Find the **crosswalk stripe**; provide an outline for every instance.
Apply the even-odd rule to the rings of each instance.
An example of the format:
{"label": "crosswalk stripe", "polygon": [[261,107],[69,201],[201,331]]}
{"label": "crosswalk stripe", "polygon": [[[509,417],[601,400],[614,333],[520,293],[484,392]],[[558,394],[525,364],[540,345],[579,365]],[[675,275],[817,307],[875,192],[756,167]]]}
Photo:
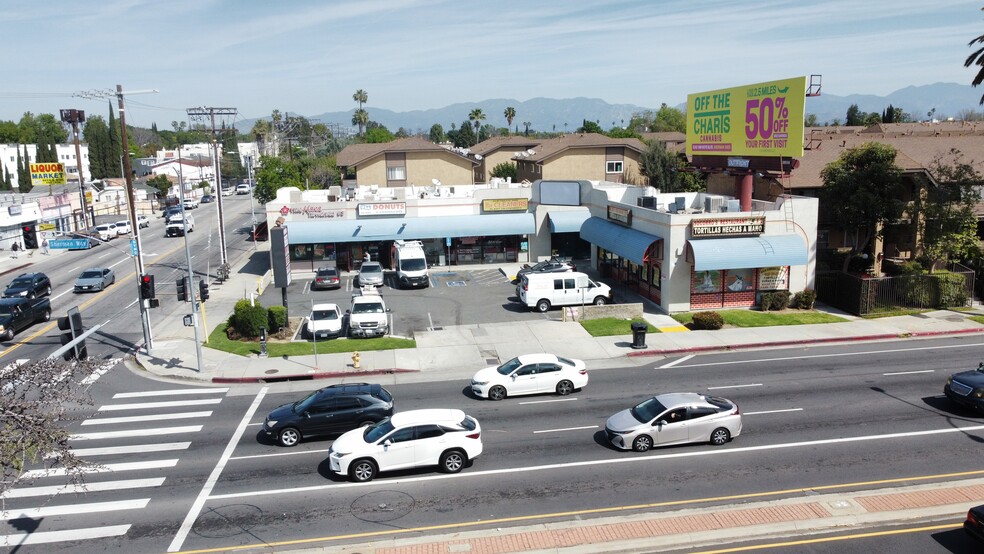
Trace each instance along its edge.
{"label": "crosswalk stripe", "polygon": [[133,454],[182,450],[189,449],[191,442],[173,442],[171,443],[144,444],[95,448],[71,449],[72,453],[79,457],[126,454]]}
{"label": "crosswalk stripe", "polygon": [[101,406],[97,411],[115,411],[137,409],[151,409],[175,407],[200,405],[217,404],[221,402],[221,399],[204,399],[200,400],[167,401],[161,402],[152,402],[129,404],[121,404]]}
{"label": "crosswalk stripe", "polygon": [[31,508],[16,509],[0,511],[0,521],[8,521],[14,519],[30,518],[34,519],[46,517],[125,510],[142,509],[149,503],[150,498],[139,499],[63,505],[57,506],[43,506]]}
{"label": "crosswalk stripe", "polygon": [[[170,467],[174,467],[177,463],[179,459],[169,459],[167,460],[161,460],[141,462],[130,462],[114,464],[108,464],[100,465],[84,468],[81,471],[88,474],[109,473],[123,471],[127,471],[147,469],[158,469]],[[51,468],[49,469],[30,470],[22,473],[21,480],[27,480],[46,477],[66,476],[69,471],[65,468]]]}
{"label": "crosswalk stripe", "polygon": [[76,441],[116,438],[155,436],[171,434],[181,434],[198,432],[203,428],[202,424],[201,425],[185,426],[147,429],[137,429],[117,431],[100,432],[76,434],[70,435],[69,440],[78,440]]}
{"label": "crosswalk stripe", "polygon": [[162,417],[158,414],[138,416],[120,417],[89,419],[84,421],[81,425],[86,426],[108,424],[129,423],[149,421],[157,421],[163,419],[181,419],[204,418],[210,417],[213,411],[201,411],[197,412],[187,412],[168,414]]}
{"label": "crosswalk stripe", "polygon": [[71,494],[99,492],[141,488],[158,487],[164,483],[165,477],[154,478],[106,481],[102,482],[90,482],[82,484],[69,483],[61,485],[34,487],[29,487],[18,489],[11,489],[0,494],[0,499],[25,498],[39,496],[54,496],[60,494]]}
{"label": "crosswalk stripe", "polygon": [[112,399],[133,398],[155,396],[167,396],[191,394],[208,394],[225,393],[229,391],[229,388],[196,388],[192,389],[179,389],[152,391],[147,391],[116,393]]}
{"label": "crosswalk stripe", "polygon": [[102,376],[109,372],[113,367],[105,367],[96,370],[86,377],[80,381],[80,384],[84,386],[93,384]]}
{"label": "crosswalk stripe", "polygon": [[57,531],[26,533],[20,533],[8,535],[0,535],[0,546],[11,546],[45,544],[57,542],[113,537],[124,535],[130,529],[131,524],[122,525]]}

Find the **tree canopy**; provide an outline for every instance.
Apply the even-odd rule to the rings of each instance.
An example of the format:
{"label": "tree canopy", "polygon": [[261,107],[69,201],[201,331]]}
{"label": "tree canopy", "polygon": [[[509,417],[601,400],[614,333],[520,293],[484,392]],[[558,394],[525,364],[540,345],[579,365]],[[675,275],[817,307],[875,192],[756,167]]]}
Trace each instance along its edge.
{"label": "tree canopy", "polygon": [[279,189],[285,187],[295,187],[302,190],[306,189],[300,163],[288,161],[278,157],[266,156],[261,156],[258,166],[254,172],[256,182],[254,190],[254,199],[261,204],[265,204],[274,200]]}
{"label": "tree canopy", "polygon": [[923,250],[932,268],[939,264],[953,260],[975,260],[981,256],[980,242],[977,236],[977,217],[973,210],[981,199],[982,177],[958,150],[951,150],[947,156],[937,156],[928,169],[931,178],[926,184],[926,193],[918,196],[917,209],[921,216],[917,218],[923,240]]}
{"label": "tree canopy", "polygon": [[[968,42],[968,46],[973,47],[975,44],[982,45],[971,53],[965,61],[965,67],[970,67],[974,65],[979,67],[978,72],[972,80],[972,86],[976,87],[984,81],[984,33]],[[980,105],[984,105],[984,94],[980,100]]]}

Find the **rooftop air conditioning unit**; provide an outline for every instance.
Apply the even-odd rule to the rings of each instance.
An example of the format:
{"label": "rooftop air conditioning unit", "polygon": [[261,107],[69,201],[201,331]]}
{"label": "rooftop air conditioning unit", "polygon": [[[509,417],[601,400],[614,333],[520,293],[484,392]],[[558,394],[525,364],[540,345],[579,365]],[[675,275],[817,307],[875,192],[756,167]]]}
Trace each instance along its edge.
{"label": "rooftop air conditioning unit", "polygon": [[717,213],[723,211],[724,207],[724,199],[719,197],[706,197],[705,200],[705,212],[710,213]]}
{"label": "rooftop air conditioning unit", "polygon": [[656,209],[657,203],[657,197],[653,196],[642,196],[637,199],[637,206],[652,209]]}
{"label": "rooftop air conditioning unit", "polygon": [[676,212],[678,213],[686,210],[687,204],[685,197],[680,196],[675,197]]}
{"label": "rooftop air conditioning unit", "polygon": [[740,205],[740,201],[736,199],[729,199],[727,202],[727,212],[737,212],[741,211]]}

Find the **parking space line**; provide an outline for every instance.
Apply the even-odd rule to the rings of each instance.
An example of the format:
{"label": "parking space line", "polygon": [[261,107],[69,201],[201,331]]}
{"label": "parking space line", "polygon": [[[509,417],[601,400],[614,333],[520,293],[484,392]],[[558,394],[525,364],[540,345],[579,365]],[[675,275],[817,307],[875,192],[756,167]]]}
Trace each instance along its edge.
{"label": "parking space line", "polygon": [[927,370],[919,370],[904,372],[895,372],[883,373],[883,376],[889,376],[906,375],[915,374],[930,373],[934,373],[936,370],[929,369]]}
{"label": "parking space line", "polygon": [[696,356],[692,354],[678,359],[672,362],[670,362],[659,367],[659,369],[664,369],[669,368],[686,361]]}

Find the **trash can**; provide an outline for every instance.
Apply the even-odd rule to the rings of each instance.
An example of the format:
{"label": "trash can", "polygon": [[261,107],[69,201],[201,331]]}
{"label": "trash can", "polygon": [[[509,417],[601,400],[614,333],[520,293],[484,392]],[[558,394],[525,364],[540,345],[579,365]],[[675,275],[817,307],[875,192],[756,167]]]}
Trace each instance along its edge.
{"label": "trash can", "polygon": [[648,348],[645,343],[646,333],[648,329],[648,324],[644,322],[633,322],[631,325],[633,340],[631,347],[634,349],[639,349]]}

